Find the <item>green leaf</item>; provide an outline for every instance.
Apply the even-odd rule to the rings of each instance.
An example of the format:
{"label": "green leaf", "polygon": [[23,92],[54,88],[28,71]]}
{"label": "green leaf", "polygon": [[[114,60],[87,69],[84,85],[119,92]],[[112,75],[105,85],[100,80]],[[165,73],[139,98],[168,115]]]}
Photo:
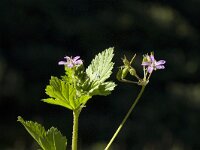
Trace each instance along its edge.
{"label": "green leaf", "polygon": [[77,109],[82,104],[86,102],[91,96],[87,94],[83,94],[81,93],[75,88],[76,86],[71,83],[67,82],[57,78],[58,77],[51,77],[50,81],[50,85],[47,86],[45,90],[46,90],[46,94],[50,96],[50,98],[45,99],[41,100],[43,101],[50,104],[59,105],[67,108],[73,110]]}
{"label": "green leaf", "polygon": [[108,95],[113,90],[116,85],[114,82],[105,82],[110,76],[112,73],[113,66],[114,64],[112,61],[114,48],[109,48],[107,49],[95,56],[91,63],[86,70],[86,73],[89,79],[88,82],[85,83],[85,90],[88,90],[90,95]]}
{"label": "green leaf", "polygon": [[44,127],[36,122],[28,121],[24,121],[22,117],[18,116],[18,120],[25,128],[30,134],[37,142],[43,150],[66,150],[67,142],[67,141],[66,137],[61,134],[56,128],[52,127],[48,130],[46,131]]}
{"label": "green leaf", "polygon": [[91,63],[86,70],[86,73],[90,79],[90,80],[94,81],[103,82],[107,79],[109,78],[112,73],[112,71],[114,63],[113,64],[112,59],[114,55],[113,53],[114,49],[115,48],[109,48],[107,49],[95,56],[95,57],[92,61]]}
{"label": "green leaf", "polygon": [[105,82],[101,84],[96,88],[93,88],[90,92],[94,95],[101,95],[105,96],[110,94],[113,89],[114,91],[114,87],[117,85],[113,82]]}

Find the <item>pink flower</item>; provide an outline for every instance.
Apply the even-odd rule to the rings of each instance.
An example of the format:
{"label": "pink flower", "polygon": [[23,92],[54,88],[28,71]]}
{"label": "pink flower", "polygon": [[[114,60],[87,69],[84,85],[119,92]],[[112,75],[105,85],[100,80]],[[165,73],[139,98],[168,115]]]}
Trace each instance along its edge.
{"label": "pink flower", "polygon": [[80,56],[77,56],[73,58],[71,55],[71,57],[67,56],[63,58],[67,59],[65,60],[67,61],[59,61],[58,64],[60,65],[64,65],[70,68],[74,67],[75,66],[83,64],[83,62],[80,58]]}
{"label": "pink flower", "polygon": [[141,65],[147,67],[147,69],[148,73],[152,73],[153,70],[162,69],[166,68],[165,67],[164,65],[166,62],[167,61],[163,60],[156,61],[152,52],[151,55],[148,55],[144,56],[144,57],[143,61]]}

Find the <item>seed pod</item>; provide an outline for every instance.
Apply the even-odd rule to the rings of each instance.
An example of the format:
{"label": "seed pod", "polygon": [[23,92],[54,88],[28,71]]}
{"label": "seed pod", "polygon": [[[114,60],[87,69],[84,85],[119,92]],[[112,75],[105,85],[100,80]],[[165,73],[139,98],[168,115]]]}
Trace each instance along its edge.
{"label": "seed pod", "polygon": [[130,68],[132,69],[129,69],[129,73],[133,76],[134,76],[138,75],[136,74],[136,70],[134,68]]}
{"label": "seed pod", "polygon": [[117,80],[119,80],[119,82],[122,78],[122,69],[120,68],[117,73],[116,76]]}
{"label": "seed pod", "polygon": [[126,66],[124,69],[123,67],[122,74],[122,79],[124,79],[126,77],[129,70],[128,66],[127,68]]}

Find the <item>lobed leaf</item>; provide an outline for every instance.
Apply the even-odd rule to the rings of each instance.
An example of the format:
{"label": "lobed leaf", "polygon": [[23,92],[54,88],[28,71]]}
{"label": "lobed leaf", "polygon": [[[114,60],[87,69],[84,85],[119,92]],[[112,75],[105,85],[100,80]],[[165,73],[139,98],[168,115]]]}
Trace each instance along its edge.
{"label": "lobed leaf", "polygon": [[46,94],[50,96],[50,98],[45,99],[41,100],[43,101],[50,104],[59,105],[65,107],[69,109],[74,110],[80,106],[81,104],[86,102],[86,101],[92,97],[86,94],[80,94],[78,90],[77,92],[76,86],[71,83],[69,83],[57,78],[58,77],[51,77],[50,83],[51,84],[47,86],[45,90],[46,90]]}
{"label": "lobed leaf", "polygon": [[37,142],[43,150],[66,150],[67,142],[67,140],[65,136],[63,136],[57,128],[52,127],[48,130],[46,131],[44,127],[40,124],[36,122],[28,121],[24,121],[22,117],[18,116],[18,120],[25,128],[29,133]]}

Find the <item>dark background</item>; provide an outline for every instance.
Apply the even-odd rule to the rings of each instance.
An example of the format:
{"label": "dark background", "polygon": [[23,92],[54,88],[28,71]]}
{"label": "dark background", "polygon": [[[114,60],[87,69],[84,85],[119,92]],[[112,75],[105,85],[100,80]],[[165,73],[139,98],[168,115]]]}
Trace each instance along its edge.
{"label": "dark background", "polygon": [[120,133],[113,145],[113,150],[200,150],[199,138],[200,128],[200,68],[200,50],[200,0],[111,0],[106,1],[100,0],[27,0],[0,0],[0,112],[1,116],[0,131],[0,150],[14,150],[37,149],[33,140],[17,120],[17,116],[21,115],[27,120],[33,120],[43,124],[47,128],[55,126],[68,138],[68,150],[71,144],[72,120],[72,113],[68,110],[58,106],[47,105],[39,100],[46,97],[44,90],[51,76],[60,76],[64,74],[63,67],[56,64],[66,55],[72,56],[80,55],[87,66],[96,54],[109,47],[115,47],[115,67],[112,78],[118,85],[111,95],[106,97],[96,96],[88,102],[80,117],[79,149],[86,150],[102,150],[121,121],[139,91],[139,87],[118,82],[114,77],[117,71],[117,67],[121,65],[121,58],[125,53],[129,58],[137,52],[136,66],[142,75],[140,64],[143,54],[154,50],[156,59],[163,59],[167,61],[165,70],[154,72],[150,82],[142,98],[123,129]]}

